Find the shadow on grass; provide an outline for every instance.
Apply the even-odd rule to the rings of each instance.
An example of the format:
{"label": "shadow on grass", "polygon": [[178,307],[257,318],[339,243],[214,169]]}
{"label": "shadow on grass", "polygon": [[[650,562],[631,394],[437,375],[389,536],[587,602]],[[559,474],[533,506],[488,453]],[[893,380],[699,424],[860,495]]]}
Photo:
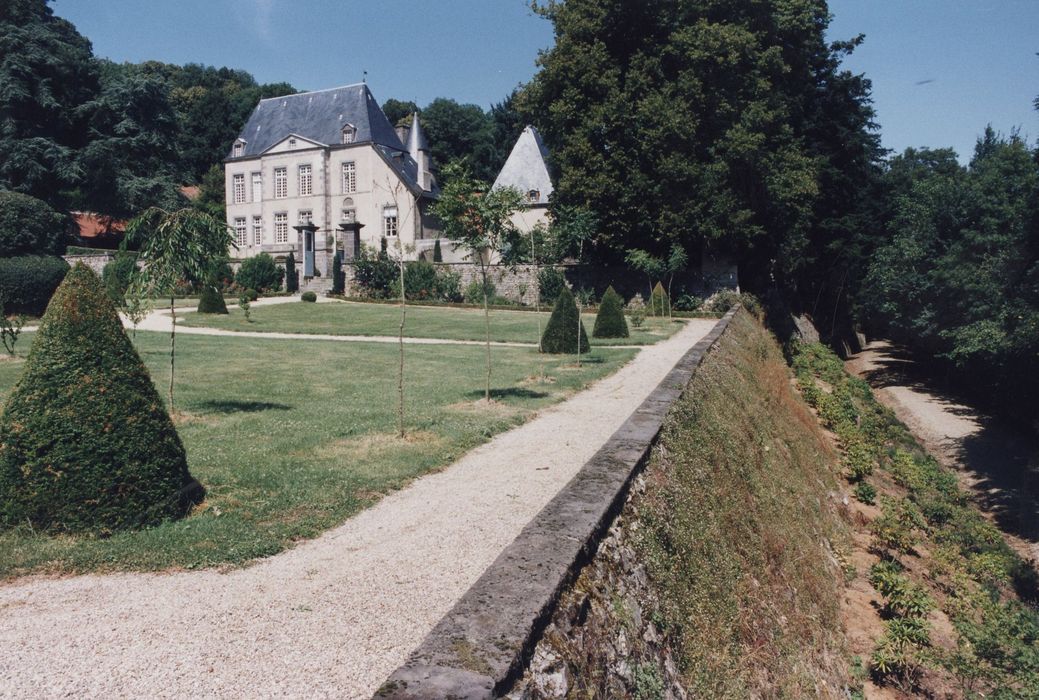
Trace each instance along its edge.
{"label": "shadow on grass", "polygon": [[[531,389],[512,387],[503,389],[491,389],[490,394],[493,399],[517,398],[528,399],[538,399],[548,397],[548,393],[530,390]],[[478,390],[465,393],[465,397],[473,399],[480,399],[484,398],[484,391]]]}
{"label": "shadow on grass", "polygon": [[226,400],[211,400],[196,404],[197,408],[210,413],[226,414],[237,413],[255,413],[272,410],[284,411],[291,410],[292,407],[284,404],[271,402]]}

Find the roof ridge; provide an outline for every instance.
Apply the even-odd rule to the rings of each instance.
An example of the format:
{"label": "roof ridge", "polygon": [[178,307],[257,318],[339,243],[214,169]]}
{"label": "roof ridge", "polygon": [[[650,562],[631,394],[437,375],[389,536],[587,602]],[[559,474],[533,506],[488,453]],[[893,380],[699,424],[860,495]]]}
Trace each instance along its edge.
{"label": "roof ridge", "polygon": [[260,102],[275,100],[279,100],[288,98],[297,97],[332,91],[361,86],[366,86],[367,84],[363,82],[359,82],[346,85],[330,88],[293,93],[276,97],[262,98]]}

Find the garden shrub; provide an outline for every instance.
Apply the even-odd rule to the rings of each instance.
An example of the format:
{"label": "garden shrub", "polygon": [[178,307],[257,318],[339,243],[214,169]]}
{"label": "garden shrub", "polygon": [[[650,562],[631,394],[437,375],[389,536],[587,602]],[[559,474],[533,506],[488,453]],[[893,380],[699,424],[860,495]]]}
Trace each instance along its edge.
{"label": "garden shrub", "polygon": [[228,310],[224,299],[221,293],[213,286],[207,285],[203,287],[197,309],[197,312],[203,314],[228,314]]}
{"label": "garden shrub", "polygon": [[433,251],[433,263],[439,263],[443,262],[441,244],[440,240],[439,238],[435,240]]}
{"label": "garden shrub", "polygon": [[703,305],[703,300],[698,296],[687,294],[681,294],[674,302],[674,309],[681,311],[698,311]]}
{"label": "garden shrub", "polygon": [[0,257],[6,257],[31,254],[40,255],[63,255],[66,251],[66,235],[71,223],[68,218],[55,211],[43,201],[21,193],[2,191],[0,195]]}
{"label": "garden shrub", "polygon": [[439,289],[439,282],[436,268],[433,264],[427,261],[420,260],[409,262],[405,265],[404,284],[405,296],[410,300],[435,300],[440,298]]}
{"label": "garden shrub", "polygon": [[583,322],[579,323],[578,309],[570,291],[565,286],[556,301],[550,318],[542,337],[541,347],[543,353],[562,354],[578,352],[578,326],[580,335],[580,352],[584,353],[589,351],[589,345]]}
{"label": "garden shrub", "polygon": [[397,292],[399,272],[395,263],[389,259],[385,252],[374,255],[366,248],[355,264],[355,280],[362,296],[377,299],[392,298]]}
{"label": "garden shrub", "polygon": [[235,281],[235,275],[227,258],[223,258],[212,262],[210,273],[210,279],[219,291],[224,292],[230,291]]}
{"label": "garden shrub", "polygon": [[102,279],[109,297],[118,308],[125,304],[125,294],[130,284],[132,276],[136,270],[137,254],[132,252],[119,252],[114,259],[105,265],[102,271]]}
{"label": "garden shrub", "polygon": [[183,445],[142,361],[125,334],[114,307],[97,275],[81,263],[72,270],[55,294],[43,318],[21,379],[12,391],[0,421],[0,522],[10,526],[29,524],[34,528],[55,531],[90,531],[103,534],[123,529],[144,526],[183,515],[202,492],[201,486],[190,476]]}
{"label": "garden shrub", "polygon": [[[484,299],[484,286],[480,279],[473,279],[466,288],[463,298],[466,303],[473,304],[482,304]],[[496,299],[496,286],[489,278],[486,282],[486,296],[489,303],[494,303]]]}
{"label": "garden shrub", "polygon": [[307,291],[302,293],[301,297],[301,301],[311,303],[317,302],[317,296],[315,292],[311,291]]}
{"label": "garden shrub", "polygon": [[547,267],[539,270],[537,277],[540,298],[541,302],[547,305],[554,304],[560,293],[566,286],[565,276],[559,269],[552,267]]}
{"label": "garden shrub", "polygon": [[285,282],[286,292],[291,293],[297,292],[299,288],[299,276],[295,261],[294,253],[291,250],[287,255],[285,261]]}
{"label": "garden shrub", "polygon": [[[332,270],[332,294],[343,294],[345,290],[345,274],[343,268],[343,251],[337,251],[333,257]],[[298,281],[297,286],[298,289]]]}
{"label": "garden shrub", "polygon": [[593,329],[593,337],[600,338],[625,338],[630,336],[623,310],[623,300],[610,285],[604,294],[598,310]]}
{"label": "garden shrub", "polygon": [[6,313],[22,313],[37,316],[43,313],[49,301],[69,270],[69,264],[61,257],[24,255],[7,258],[0,258],[0,298],[4,299]]}
{"label": "garden shrub", "polygon": [[247,289],[254,289],[260,292],[276,291],[280,289],[284,270],[276,265],[273,257],[266,253],[262,253],[246,259],[242,262],[235,278],[238,285]]}
{"label": "garden shrub", "polygon": [[438,292],[441,299],[448,302],[461,302],[463,298],[461,291],[461,274],[454,271],[440,268],[437,272],[438,276]]}
{"label": "garden shrub", "polygon": [[640,293],[636,293],[632,299],[627,304],[627,311],[633,325],[637,328],[641,328],[646,318],[646,307]]}
{"label": "garden shrub", "polygon": [[650,301],[650,310],[652,315],[667,316],[670,310],[670,301],[666,291],[661,283],[657,282],[656,286],[652,290]]}
{"label": "garden shrub", "polygon": [[259,295],[256,289],[250,288],[246,288],[243,292],[243,296],[245,296],[249,301],[254,302],[258,300]]}

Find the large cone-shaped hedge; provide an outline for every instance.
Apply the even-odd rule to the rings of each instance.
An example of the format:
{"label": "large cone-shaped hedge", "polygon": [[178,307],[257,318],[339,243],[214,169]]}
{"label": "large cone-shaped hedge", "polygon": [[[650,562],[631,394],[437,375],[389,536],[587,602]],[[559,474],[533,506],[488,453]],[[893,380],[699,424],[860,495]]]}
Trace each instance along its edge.
{"label": "large cone-shaped hedge", "polygon": [[202,487],[189,474],[183,445],[145,367],[122,328],[113,305],[96,274],[80,263],[70,272],[55,293],[42,320],[22,376],[11,395],[0,421],[0,523],[57,531],[90,531],[102,533],[153,524],[182,515],[202,494]]}
{"label": "large cone-shaped hedge", "polygon": [[207,314],[229,314],[224,298],[221,293],[214,287],[207,285],[202,290],[197,310],[198,313]]}
{"label": "large cone-shaped hedge", "polygon": [[593,328],[593,337],[600,338],[629,338],[629,330],[624,315],[623,308],[624,304],[623,300],[610,285],[602,298]]}
{"label": "large cone-shaped hedge", "polygon": [[[542,337],[542,352],[556,354],[577,353],[578,322],[579,314],[575,301],[569,289],[564,286],[556,301],[549,321]],[[580,352],[584,353],[589,351],[589,342],[582,322],[580,328]]]}

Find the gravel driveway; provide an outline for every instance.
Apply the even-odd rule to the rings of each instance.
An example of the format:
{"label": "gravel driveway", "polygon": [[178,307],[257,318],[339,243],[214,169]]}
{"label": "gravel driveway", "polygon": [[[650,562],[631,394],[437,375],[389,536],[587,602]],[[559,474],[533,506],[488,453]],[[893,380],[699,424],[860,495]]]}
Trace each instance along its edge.
{"label": "gravel driveway", "polygon": [[31,578],[0,585],[0,689],[2,697],[369,697],[524,526],[607,440],[687,350],[711,330],[715,320],[693,320],[671,338],[644,349],[628,365],[567,401],[545,410],[527,423],[479,447],[443,471],[419,479],[320,537],[244,569],[160,574],[89,575],[57,579]]}

